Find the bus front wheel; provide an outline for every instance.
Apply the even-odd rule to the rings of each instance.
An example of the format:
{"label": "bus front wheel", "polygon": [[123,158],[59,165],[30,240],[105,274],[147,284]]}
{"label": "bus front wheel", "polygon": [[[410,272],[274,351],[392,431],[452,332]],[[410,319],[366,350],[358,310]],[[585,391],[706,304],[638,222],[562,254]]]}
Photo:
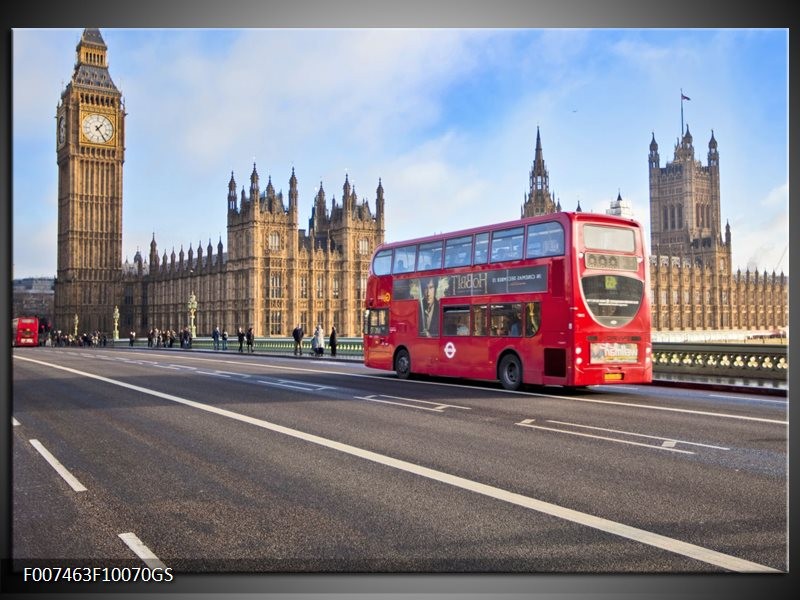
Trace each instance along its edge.
{"label": "bus front wheel", "polygon": [[411,372],[411,363],[410,356],[407,350],[401,349],[397,354],[395,361],[395,368],[398,378],[403,379],[408,379]]}
{"label": "bus front wheel", "polygon": [[521,387],[522,381],[522,367],[519,358],[513,354],[507,354],[501,359],[498,370],[499,374],[499,379],[502,385],[506,390],[515,391]]}

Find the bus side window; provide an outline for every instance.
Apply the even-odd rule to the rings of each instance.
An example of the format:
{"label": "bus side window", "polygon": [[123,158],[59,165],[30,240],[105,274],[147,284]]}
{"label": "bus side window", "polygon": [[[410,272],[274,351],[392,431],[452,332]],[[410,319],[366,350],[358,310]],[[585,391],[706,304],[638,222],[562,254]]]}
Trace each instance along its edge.
{"label": "bus side window", "polygon": [[529,225],[527,231],[526,258],[534,258],[548,256],[558,256],[564,254],[564,230],[560,223],[556,222],[544,223]]}
{"label": "bus side window", "polygon": [[488,335],[488,325],[486,317],[487,309],[487,305],[485,304],[472,306],[472,335],[477,336],[484,336]]}
{"label": "bus side window", "polygon": [[365,330],[368,335],[388,335],[388,309],[369,309],[366,316]]}
{"label": "bus side window", "polygon": [[476,234],[475,239],[474,257],[473,264],[485,264],[488,259],[489,232],[484,233]]}
{"label": "bus side window", "polygon": [[469,266],[472,258],[472,236],[464,236],[466,237],[448,239],[445,244],[445,268],[464,266]]}
{"label": "bus side window", "polygon": [[531,302],[526,304],[525,315],[525,336],[530,337],[536,335],[540,327],[541,319],[540,309],[541,303],[539,302]]}
{"label": "bus side window", "polygon": [[395,249],[394,259],[394,263],[392,272],[396,274],[399,273],[408,273],[415,270],[416,262],[416,255],[417,249],[415,245]]}
{"label": "bus side window", "polygon": [[491,336],[521,337],[522,333],[522,303],[511,303],[509,304],[493,304],[491,307]]}
{"label": "bus side window", "polygon": [[373,260],[373,271],[375,275],[386,275],[391,272],[392,250],[383,250],[376,254]]}
{"label": "bus side window", "polygon": [[429,243],[419,245],[418,270],[423,270],[440,269],[442,265],[442,241]]}
{"label": "bus side window", "polygon": [[469,336],[469,330],[470,314],[468,306],[448,306],[443,308],[443,327],[444,335],[451,336]]}

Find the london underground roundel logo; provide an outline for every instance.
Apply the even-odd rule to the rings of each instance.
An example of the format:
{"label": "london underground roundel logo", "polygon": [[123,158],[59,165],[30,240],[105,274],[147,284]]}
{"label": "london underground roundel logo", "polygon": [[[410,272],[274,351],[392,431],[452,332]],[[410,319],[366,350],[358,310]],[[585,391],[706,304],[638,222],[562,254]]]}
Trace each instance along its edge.
{"label": "london underground roundel logo", "polygon": [[448,342],[445,346],[444,348],[444,352],[447,358],[450,359],[454,356],[456,352],[456,348],[454,344],[452,342]]}

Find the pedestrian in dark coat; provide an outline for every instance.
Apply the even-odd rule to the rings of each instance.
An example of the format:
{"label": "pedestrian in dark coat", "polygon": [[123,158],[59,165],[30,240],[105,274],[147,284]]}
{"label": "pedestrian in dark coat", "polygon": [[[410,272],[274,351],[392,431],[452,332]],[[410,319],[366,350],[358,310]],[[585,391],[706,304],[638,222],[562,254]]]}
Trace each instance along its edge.
{"label": "pedestrian in dark coat", "polygon": [[294,355],[302,355],[302,342],[304,335],[304,331],[301,325],[299,324],[293,329],[292,335],[294,342]]}
{"label": "pedestrian in dark coat", "polygon": [[248,350],[249,354],[253,352],[254,332],[252,327],[249,327],[247,332],[246,334],[246,338]]}
{"label": "pedestrian in dark coat", "polygon": [[336,356],[337,340],[337,334],[335,326],[332,327],[329,337],[329,342],[331,354],[332,358]]}
{"label": "pedestrian in dark coat", "polygon": [[239,343],[239,352],[242,353],[243,351],[243,346],[245,338],[245,334],[242,328],[240,326],[238,329],[237,335]]}

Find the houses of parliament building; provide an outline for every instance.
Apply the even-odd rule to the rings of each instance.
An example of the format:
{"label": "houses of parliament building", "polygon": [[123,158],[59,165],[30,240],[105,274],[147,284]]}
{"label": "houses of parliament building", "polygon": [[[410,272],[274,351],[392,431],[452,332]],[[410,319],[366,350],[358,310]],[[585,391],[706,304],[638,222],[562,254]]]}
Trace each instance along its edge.
{"label": "houses of parliament building", "polygon": [[[333,324],[341,336],[360,336],[363,301],[372,252],[384,239],[385,192],[379,180],[373,208],[357,196],[346,175],[340,202],[328,202],[322,184],[314,199],[307,230],[299,228],[299,196],[294,168],[289,178],[288,197],[276,192],[269,177],[264,188],[254,163],[247,187],[240,190],[232,172],[227,188],[227,244],[188,246],[188,252],[160,249],[154,235],[146,259],[137,251],[132,263],[122,261],[122,191],[126,108],[108,70],[107,49],[99,29],[85,29],[78,44],[75,68],[56,108],[56,148],[58,171],[58,251],[53,320],[56,329],[112,332],[116,308],[120,334],[142,334],[153,328],[180,330],[188,325],[188,300],[196,299],[196,334],[207,337],[216,325],[232,333],[239,327],[253,327],[256,337],[287,337],[298,322],[308,331],[320,323],[328,332]],[[731,272],[731,228],[721,229],[718,154],[713,132],[709,144],[707,167],[695,160],[689,128],[676,146],[674,160],[661,167],[655,136],[649,144],[652,326],[656,331],[784,328],[788,321],[788,282],[784,275]],[[530,191],[522,204],[522,216],[562,210],[552,197],[538,130],[535,155],[530,175]]]}
{"label": "houses of parliament building", "polygon": [[294,169],[289,179],[288,199],[275,191],[270,177],[264,189],[254,164],[246,191],[243,185],[239,195],[233,172],[228,183],[227,202],[227,250],[220,239],[215,249],[210,242],[166,255],[153,236],[147,260],[137,251],[132,264],[122,262],[122,185],[124,156],[125,110],[121,94],[112,81],[107,65],[107,47],[98,29],[85,29],[77,46],[74,74],[62,93],[56,112],[58,181],[58,253],[54,303],[54,326],[65,331],[112,331],[114,310],[118,310],[118,327],[123,337],[133,330],[138,336],[153,328],[179,330],[188,326],[188,301],[192,295],[196,300],[196,332],[208,336],[217,325],[233,335],[238,327],[253,328],[256,336],[288,336],[298,322],[308,331],[320,323],[329,331],[334,324],[340,335],[360,335],[364,293],[372,252],[384,239],[384,190],[378,181],[374,213],[367,202],[359,200],[346,175],[339,204],[333,197],[329,207],[322,184],[315,196],[307,231],[298,228],[298,189]]}

